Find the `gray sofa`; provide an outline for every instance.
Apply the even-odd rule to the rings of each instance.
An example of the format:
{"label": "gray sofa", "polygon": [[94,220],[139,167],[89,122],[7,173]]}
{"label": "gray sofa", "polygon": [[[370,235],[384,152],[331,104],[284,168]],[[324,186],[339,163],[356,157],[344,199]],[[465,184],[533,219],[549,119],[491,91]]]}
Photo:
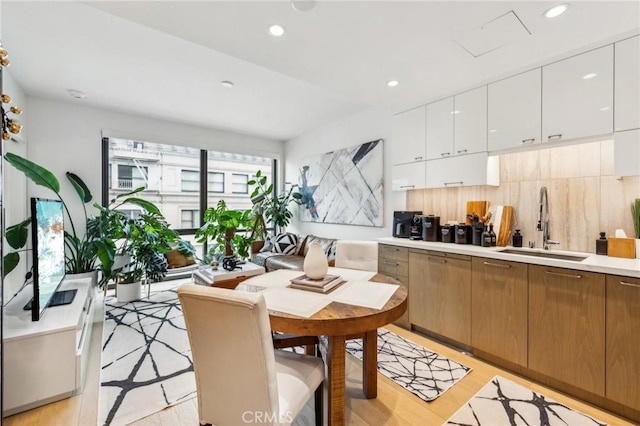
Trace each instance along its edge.
{"label": "gray sofa", "polygon": [[308,235],[304,237],[296,235],[297,241],[296,247],[292,254],[286,254],[279,252],[275,245],[269,241],[263,241],[255,242],[252,248],[251,262],[265,267],[267,272],[279,269],[302,270],[305,256],[311,243],[317,242],[321,245],[327,257],[330,266],[334,266],[335,261],[336,245],[337,239],[325,238],[312,235]]}

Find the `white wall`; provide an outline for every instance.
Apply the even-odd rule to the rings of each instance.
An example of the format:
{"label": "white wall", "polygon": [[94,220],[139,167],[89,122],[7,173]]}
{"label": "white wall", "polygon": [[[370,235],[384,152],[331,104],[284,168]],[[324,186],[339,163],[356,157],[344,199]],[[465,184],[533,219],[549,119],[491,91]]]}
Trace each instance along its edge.
{"label": "white wall", "polygon": [[390,236],[393,211],[403,209],[406,203],[406,193],[391,192],[391,147],[394,142],[390,139],[391,131],[391,111],[379,108],[371,108],[303,134],[285,143],[285,175],[286,181],[297,183],[299,179],[299,169],[303,159],[315,156],[335,150],[379,139],[384,139],[384,155],[383,178],[384,182],[383,203],[384,214],[383,219],[384,227],[371,227],[305,222],[297,221],[297,214],[287,230],[303,234],[311,234],[327,237],[346,239],[366,240],[383,236]]}
{"label": "white wall", "polygon": [[[28,217],[28,203],[25,197],[27,183],[24,175],[8,164],[3,162],[4,195],[3,202],[5,210],[5,228],[22,221]],[[13,140],[3,141],[3,153],[12,152],[22,156],[26,156],[27,146],[25,142],[28,138],[29,124],[28,117],[27,98],[22,89],[11,76],[11,68],[3,68],[3,93],[8,94],[12,100],[11,105],[22,107],[23,113],[19,116],[9,113],[12,118],[17,118],[23,125],[21,133],[13,138],[20,142]],[[7,302],[20,287],[23,283],[27,265],[26,259],[31,255],[28,251],[20,253],[22,261],[3,281],[3,303]],[[13,250],[5,243],[3,238],[4,254]],[[9,58],[11,53],[9,50]]]}
{"label": "white wall", "polygon": [[[80,227],[79,234],[84,227],[84,218],[77,195],[65,176],[66,171],[71,171],[83,179],[93,194],[94,201],[99,203],[101,199],[101,139],[103,135],[135,139],[152,142],[191,146],[198,148],[268,156],[282,160],[284,143],[280,141],[235,133],[216,129],[197,127],[85,106],[79,101],[64,102],[29,96],[25,101],[20,101],[29,117],[26,151],[20,154],[49,170],[60,179],[62,197],[70,206],[76,227]],[[34,196],[51,198],[55,195],[45,188],[35,186],[29,181],[27,190],[15,188],[7,179],[6,191],[12,202],[26,206],[28,198]],[[13,284],[4,292],[5,296],[16,288]],[[29,215],[25,213],[16,216],[25,218]]]}

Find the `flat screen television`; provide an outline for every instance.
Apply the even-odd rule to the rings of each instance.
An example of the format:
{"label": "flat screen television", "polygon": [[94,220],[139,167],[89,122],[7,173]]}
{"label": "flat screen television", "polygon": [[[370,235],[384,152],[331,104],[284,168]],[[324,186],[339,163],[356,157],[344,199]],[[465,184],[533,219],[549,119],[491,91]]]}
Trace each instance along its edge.
{"label": "flat screen television", "polygon": [[47,307],[57,305],[71,303],[77,290],[70,290],[61,292],[57,291],[65,276],[64,210],[62,202],[58,200],[52,200],[40,198],[31,198],[31,218],[33,273],[33,298],[24,309],[31,309],[33,321],[38,321]]}

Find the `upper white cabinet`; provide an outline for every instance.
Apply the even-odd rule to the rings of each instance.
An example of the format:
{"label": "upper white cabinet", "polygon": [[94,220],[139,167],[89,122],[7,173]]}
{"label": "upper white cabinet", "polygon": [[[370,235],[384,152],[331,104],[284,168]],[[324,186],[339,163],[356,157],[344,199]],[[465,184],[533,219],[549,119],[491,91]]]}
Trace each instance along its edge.
{"label": "upper white cabinet", "polygon": [[481,87],[455,95],[453,116],[454,122],[454,155],[468,154],[487,151],[487,86]]}
{"label": "upper white cabinet", "polygon": [[427,122],[426,139],[426,159],[436,159],[454,155],[454,97],[449,97],[433,103],[426,105],[426,118]]}
{"label": "upper white cabinet", "polygon": [[619,131],[640,128],[640,35],[620,42],[615,44],[615,115],[614,119],[615,127],[615,131]]}
{"label": "upper white cabinet", "polygon": [[436,188],[462,186],[489,185],[499,186],[499,157],[495,156],[489,157],[487,152],[466,155],[462,155],[427,161],[426,170],[426,188]]}
{"label": "upper white cabinet", "polygon": [[635,129],[631,130],[614,133],[614,176],[635,176],[640,175],[640,129]]}
{"label": "upper white cabinet", "polygon": [[423,188],[425,187],[425,173],[426,161],[418,161],[416,162],[401,164],[392,166],[392,191],[404,191]]}
{"label": "upper white cabinet", "polygon": [[542,67],[542,142],[549,142],[572,139],[583,137],[608,134],[613,132],[613,44]]}
{"label": "upper white cabinet", "polygon": [[424,160],[425,152],[426,112],[426,107],[422,106],[405,112],[394,115],[392,119],[392,164],[400,164]]}
{"label": "upper white cabinet", "polygon": [[489,151],[501,150],[539,143],[541,131],[542,75],[541,67],[488,85],[488,147]]}

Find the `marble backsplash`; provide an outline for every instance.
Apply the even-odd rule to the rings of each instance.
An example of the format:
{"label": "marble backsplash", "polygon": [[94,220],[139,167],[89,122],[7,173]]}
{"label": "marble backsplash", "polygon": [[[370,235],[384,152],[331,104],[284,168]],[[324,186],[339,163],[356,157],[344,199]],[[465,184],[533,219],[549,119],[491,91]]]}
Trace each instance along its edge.
{"label": "marble backsplash", "polygon": [[542,233],[536,231],[540,187],[546,186],[548,190],[550,217],[550,237],[561,242],[552,248],[595,253],[595,241],[601,231],[611,237],[616,229],[623,229],[629,237],[634,235],[630,207],[632,200],[640,197],[640,176],[617,178],[613,175],[613,140],[603,141],[516,153],[500,155],[500,187],[484,186],[415,190],[407,192],[406,210],[420,210],[425,214],[434,214],[440,216],[442,221],[452,220],[463,221],[466,213],[466,202],[473,200],[489,200],[491,205],[510,205],[514,207],[513,230],[520,229],[523,236],[523,245],[535,240],[537,248],[542,246]]}

